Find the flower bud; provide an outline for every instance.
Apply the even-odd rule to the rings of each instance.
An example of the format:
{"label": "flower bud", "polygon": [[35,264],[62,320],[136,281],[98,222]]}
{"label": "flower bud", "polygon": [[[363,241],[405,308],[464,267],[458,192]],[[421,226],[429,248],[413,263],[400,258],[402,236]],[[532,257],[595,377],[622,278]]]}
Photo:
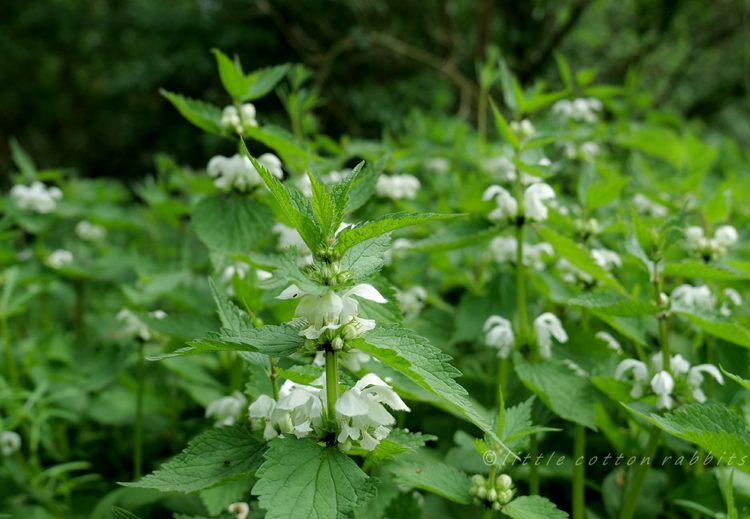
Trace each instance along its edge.
{"label": "flower bud", "polygon": [[511,487],[512,483],[512,479],[507,474],[503,474],[498,476],[496,482],[496,487],[498,491],[503,492],[507,490]]}
{"label": "flower bud", "polygon": [[338,351],[344,348],[344,342],[339,335],[331,341],[331,346],[334,351]]}
{"label": "flower bud", "polygon": [[495,501],[492,506],[492,509],[496,511],[500,511],[502,509],[502,505],[499,501]]}
{"label": "flower bud", "polygon": [[358,327],[356,323],[353,321],[348,324],[344,326],[341,330],[340,336],[347,341],[352,340],[358,337],[359,333]]}
{"label": "flower bud", "polygon": [[340,284],[345,283],[351,280],[353,276],[353,275],[352,271],[348,270],[341,272],[337,275],[335,280],[336,284]]}
{"label": "flower bud", "polygon": [[484,477],[478,474],[476,475],[475,475],[471,478],[472,484],[478,487],[484,486],[486,481]]}
{"label": "flower bud", "polygon": [[312,351],[317,350],[318,344],[317,340],[311,339],[307,339],[305,342],[305,348],[308,350]]}
{"label": "flower bud", "polygon": [[477,496],[481,499],[485,499],[487,496],[487,491],[486,487],[482,486],[479,486],[477,492]]}
{"label": "flower bud", "polygon": [[504,492],[502,492],[499,496],[498,502],[503,503],[501,504],[506,504],[512,500],[513,496],[513,491],[511,490],[507,490]]}
{"label": "flower bud", "polygon": [[478,487],[474,486],[473,485],[470,489],[470,493],[472,496],[476,496]]}
{"label": "flower bud", "polygon": [[487,494],[487,500],[492,502],[496,501],[498,496],[497,491],[493,488],[492,490],[491,488]]}

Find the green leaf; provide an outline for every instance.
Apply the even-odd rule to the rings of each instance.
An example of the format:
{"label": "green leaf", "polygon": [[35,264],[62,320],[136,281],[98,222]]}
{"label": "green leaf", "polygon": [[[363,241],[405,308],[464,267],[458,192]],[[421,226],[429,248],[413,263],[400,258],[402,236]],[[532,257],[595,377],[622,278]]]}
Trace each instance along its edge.
{"label": "green leaf", "polygon": [[232,481],[213,488],[200,491],[201,500],[211,516],[215,516],[227,511],[228,506],[236,502],[245,501],[255,481],[251,476],[245,478]]}
{"label": "green leaf", "polygon": [[365,204],[375,192],[376,185],[379,178],[383,171],[383,166],[386,162],[388,157],[387,155],[381,158],[377,163],[369,163],[354,181],[349,192],[349,201],[346,210],[347,213],[351,213]]}
{"label": "green leaf", "polygon": [[653,127],[642,127],[634,131],[629,135],[625,136],[619,140],[619,144],[623,146],[641,151],[649,155],[665,160],[677,170],[681,170],[683,159],[683,144],[679,136],[672,130],[664,128],[651,126]]}
{"label": "green leaf", "polygon": [[168,99],[187,120],[199,128],[207,132],[221,135],[223,130],[221,124],[222,110],[217,107],[199,100],[195,100],[187,97],[160,89],[161,95]]}
{"label": "green leaf", "polygon": [[418,433],[412,433],[402,429],[392,429],[386,438],[379,443],[374,450],[370,452],[360,448],[354,447],[349,452],[350,455],[359,455],[366,458],[366,462],[362,469],[367,470],[376,467],[386,460],[393,460],[396,455],[404,453],[416,453],[418,449],[424,446],[427,441],[432,441],[437,440],[436,436]]}
{"label": "green leaf", "polygon": [[592,210],[603,206],[613,201],[619,197],[621,191],[630,181],[630,177],[621,177],[617,176],[608,179],[604,182],[597,183],[590,186],[586,193],[586,204],[588,208]]}
{"label": "green leaf", "polygon": [[543,497],[534,495],[535,496],[522,496],[515,499],[509,503],[502,509],[502,513],[514,519],[566,519],[570,516],[566,512],[559,510],[554,503]]}
{"label": "green leaf", "polygon": [[623,293],[626,293],[619,283],[603,268],[596,263],[589,251],[581,247],[572,240],[555,232],[550,228],[542,228],[537,231],[555,250],[558,254],[567,260],[575,267],[588,274],[601,283],[611,287]]}
{"label": "green leaf", "polygon": [[415,462],[407,462],[401,461],[387,465],[394,477],[394,481],[400,485],[426,490],[458,503],[467,504],[473,500],[469,491],[472,485],[468,475],[454,467],[445,463],[429,461]]}
{"label": "green leaf", "polygon": [[661,224],[658,228],[659,235],[658,239],[659,247],[658,245],[659,252],[663,255],[665,251],[678,242],[683,238],[686,223],[687,207],[686,203],[676,214],[671,216]]}
{"label": "green leaf", "polygon": [[537,167],[531,165],[524,162],[518,157],[513,157],[512,161],[515,166],[520,170],[534,176],[544,178],[549,178],[552,174],[551,172],[547,172]]}
{"label": "green leaf", "polygon": [[179,349],[172,353],[154,357],[147,357],[148,360],[156,361],[179,356],[221,351],[256,352],[275,357],[286,356],[296,352],[304,343],[305,338],[298,336],[299,330],[287,324],[278,325],[268,325],[263,328],[254,328],[235,331],[223,329],[221,333],[208,333],[206,338],[196,339],[189,343],[189,347]]}
{"label": "green leaf", "polygon": [[247,90],[247,84],[245,75],[241,69],[231,59],[218,49],[215,48],[211,50],[214,53],[218,67],[221,81],[225,89],[234,100],[239,100]]}
{"label": "green leaf", "polygon": [[16,139],[13,136],[9,141],[9,145],[13,161],[21,174],[22,174],[24,178],[29,180],[34,179],[37,172],[37,168],[31,156],[27,153]]}
{"label": "green leaf", "polygon": [[490,97],[490,102],[498,131],[503,138],[516,150],[520,150],[520,143],[516,135],[510,128],[507,122],[496,106],[493,100]]}
{"label": "green leaf", "polygon": [[715,312],[706,311],[699,308],[681,304],[678,302],[672,302],[672,311],[684,316],[694,324],[710,334],[714,335],[727,341],[745,347],[750,348],[750,331],[742,326]]}
{"label": "green leaf", "polygon": [[192,440],[184,451],[152,473],[135,482],[118,484],[126,487],[149,488],[165,492],[175,491],[188,492],[211,488],[230,481],[244,478],[254,473],[261,465],[266,445],[258,441],[243,426],[235,425],[209,429]]}
{"label": "green leaf", "polygon": [[[338,223],[343,219],[343,215],[338,211],[335,203],[330,194],[326,192],[326,187],[315,178],[312,174],[308,172],[308,176],[311,182],[312,196],[312,205],[314,212],[316,218],[322,231],[322,236],[325,241],[334,236],[338,228]],[[336,221],[340,218],[339,222]]]}
{"label": "green leaf", "polygon": [[579,87],[584,87],[589,85],[593,81],[596,76],[596,69],[592,68],[587,69],[579,70],[575,75],[576,82]]}
{"label": "green leaf", "polygon": [[[649,421],[664,431],[674,436],[694,443],[715,454],[726,453],[733,453],[738,461],[745,457],[750,458],[750,429],[742,416],[721,405],[711,404],[699,404],[683,406],[662,416],[655,414],[646,416],[627,406],[622,405],[631,412]],[[732,466],[750,474],[750,465],[746,464],[742,465],[738,462]]]}
{"label": "green leaf", "polygon": [[265,68],[257,70],[252,73],[247,75],[246,80],[246,91],[240,98],[241,101],[250,101],[264,96],[271,91],[284,76],[289,68],[289,63]]}
{"label": "green leaf", "polygon": [[711,198],[709,198],[703,208],[703,214],[704,218],[708,224],[714,224],[726,220],[729,213],[729,209],[727,199],[728,192],[721,189],[718,189]]}
{"label": "green leaf", "polygon": [[696,261],[687,261],[679,263],[668,263],[664,264],[663,273],[664,276],[681,276],[689,278],[693,278],[719,280],[737,280],[750,278],[750,273],[744,273],[727,267],[714,265],[707,265],[704,263]]}
{"label": "green leaf", "polygon": [[616,293],[595,291],[583,293],[569,301],[570,305],[592,308],[608,315],[621,316],[627,316],[650,315],[657,313],[666,309],[666,308],[649,301],[637,300],[624,297]]}
{"label": "green leaf", "polygon": [[244,131],[244,135],[248,138],[258,141],[274,150],[285,163],[292,163],[299,171],[305,168],[311,160],[320,158],[298,143],[292,134],[283,128],[272,125],[266,125],[262,127],[245,127]]}
{"label": "green leaf", "polygon": [[[132,513],[116,506],[112,506],[112,512],[116,519],[140,519],[139,517]],[[11,517],[10,515],[6,517]]]}
{"label": "green leaf", "polygon": [[384,511],[384,519],[423,519],[422,509],[418,497],[415,493],[401,492],[397,492]]}
{"label": "green leaf", "polygon": [[498,61],[498,65],[500,76],[503,99],[506,105],[512,112],[517,113],[521,111],[521,106],[517,101],[513,76],[504,59],[500,58]]}
{"label": "green leaf", "polygon": [[288,369],[276,368],[277,373],[283,378],[291,381],[297,384],[305,385],[309,385],[324,374],[325,370],[323,367],[311,365],[296,365]]}
{"label": "green leaf", "polygon": [[349,209],[350,201],[349,194],[352,188],[358,182],[360,173],[364,167],[365,163],[363,160],[343,179],[335,184],[331,188],[331,197],[336,209],[336,219],[334,233],[342,222],[346,213],[352,210]]}
{"label": "green leaf", "polygon": [[557,65],[559,73],[564,85],[569,89],[573,89],[573,78],[571,70],[567,61],[559,50],[555,50],[554,55]]}
{"label": "green leaf", "polygon": [[730,373],[724,370],[724,369],[721,365],[720,367],[721,371],[726,375],[742,386],[749,391],[750,391],[750,380],[747,380],[740,377],[736,375]]}
{"label": "green leaf", "polygon": [[424,222],[433,220],[454,218],[464,216],[463,214],[410,213],[404,212],[399,212],[386,215],[371,221],[360,223],[352,227],[347,227],[340,232],[337,237],[337,242],[333,249],[338,253],[342,254],[347,250],[357,244],[383,234],[402,228]]}
{"label": "green leaf", "polygon": [[553,361],[546,361],[536,364],[530,364],[519,354],[515,354],[514,361],[516,372],[525,386],[537,395],[551,410],[564,419],[583,425],[595,431],[597,430],[593,405],[596,401],[596,391],[589,379],[579,376],[564,363]]}
{"label": "green leaf", "polygon": [[284,438],[272,441],[264,456],[266,460],[256,474],[260,479],[253,489],[252,494],[258,496],[260,506],[268,511],[265,519],[344,519],[352,517],[354,510],[376,495],[375,480],[369,477],[357,466],[353,460],[335,448],[324,448],[312,440]]}
{"label": "green leaf", "polygon": [[459,221],[453,224],[441,227],[438,231],[429,235],[429,237],[413,242],[411,246],[408,250],[418,252],[441,252],[481,244],[490,240],[498,234],[499,230],[497,226],[485,219],[468,219]]}
{"label": "green leaf", "polygon": [[566,90],[555,92],[539,93],[528,99],[524,100],[523,105],[523,109],[524,113],[532,113],[548,106],[563,98],[567,97],[570,91]]}
{"label": "green leaf", "polygon": [[466,398],[467,391],[454,380],[462,374],[449,363],[451,358],[436,347],[432,346],[426,338],[417,335],[412,331],[393,324],[379,324],[375,329],[366,333],[363,339],[358,341],[357,348],[402,373],[414,382],[453,407],[502,446],[504,445],[491,426],[487,424],[481,414],[475,410]]}
{"label": "green leaf", "polygon": [[653,232],[644,223],[634,208],[630,206],[632,223],[633,225],[634,235],[640,247],[649,259],[654,259],[655,246],[655,237]]}
{"label": "green leaf", "polygon": [[192,214],[194,228],[199,239],[209,247],[226,252],[246,252],[255,248],[256,244],[269,235],[275,221],[273,211],[264,203],[255,199],[237,196],[232,196],[225,198],[218,196],[206,196],[195,207]]}
{"label": "green leaf", "polygon": [[[258,285],[261,289],[270,290],[278,288],[285,288],[292,284],[296,285],[307,294],[322,296],[329,290],[329,286],[323,286],[313,282],[300,270],[297,264],[297,254],[295,248],[291,247],[282,254],[276,257],[275,262],[277,266],[267,265],[265,267],[273,271],[273,277],[262,281]],[[257,259],[262,259],[255,255],[249,255],[250,258]]]}
{"label": "green leaf", "polygon": [[533,403],[536,397],[533,396],[516,406],[505,409],[503,416],[503,429],[502,438],[508,448],[514,451],[518,451],[522,449],[526,441],[525,436],[539,432],[556,431],[560,429],[554,429],[532,425],[532,417]]}
{"label": "green leaf", "polygon": [[242,139],[242,151],[247,155],[286,215],[295,227],[311,251],[317,251],[322,241],[322,235],[321,230],[316,221],[316,217],[310,200],[296,190],[290,190],[263,167],[249,154]]}
{"label": "green leaf", "polygon": [[352,247],[345,252],[341,259],[340,264],[342,270],[350,270],[354,273],[352,280],[356,283],[367,279],[380,270],[385,262],[384,255],[390,248],[391,240],[390,233],[386,234],[364,241]]}

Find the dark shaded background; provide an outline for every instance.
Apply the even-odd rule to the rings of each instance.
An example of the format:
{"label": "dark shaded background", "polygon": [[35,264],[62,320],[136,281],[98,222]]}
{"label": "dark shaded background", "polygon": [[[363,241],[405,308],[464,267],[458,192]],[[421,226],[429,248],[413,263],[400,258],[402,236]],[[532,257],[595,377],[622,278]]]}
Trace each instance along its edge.
{"label": "dark shaded background", "polygon": [[[85,175],[136,178],[152,170],[152,153],[165,151],[198,168],[210,157],[228,144],[189,125],[158,93],[159,86],[223,106],[230,100],[221,88],[209,48],[218,47],[230,55],[239,55],[246,70],[286,62],[302,62],[315,69],[325,103],[318,111],[323,131],[332,135],[379,136],[383,126],[394,125],[413,108],[464,113],[474,110],[475,61],[489,42],[498,45],[525,85],[540,77],[559,87],[552,51],[559,46],[575,69],[597,67],[599,83],[622,84],[625,80],[642,82],[645,104],[700,120],[750,146],[750,62],[750,0],[480,0],[3,0],[0,4],[0,178],[12,169],[7,140],[14,135],[42,167],[74,167]],[[260,121],[282,120],[283,110],[274,93],[256,103]]]}

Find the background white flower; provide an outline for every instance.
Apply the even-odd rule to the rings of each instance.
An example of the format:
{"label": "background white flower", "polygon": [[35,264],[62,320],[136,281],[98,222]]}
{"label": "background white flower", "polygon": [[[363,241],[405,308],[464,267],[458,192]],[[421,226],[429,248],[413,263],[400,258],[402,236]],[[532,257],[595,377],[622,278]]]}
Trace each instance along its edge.
{"label": "background white flower", "polygon": [[483,330],[486,334],[485,342],[488,345],[499,349],[498,354],[501,358],[508,358],[510,354],[515,346],[515,336],[510,321],[500,316],[494,315],[488,318],[483,326]]}
{"label": "background white flower", "polygon": [[20,450],[21,444],[21,439],[20,435],[15,432],[11,431],[5,431],[0,434],[0,452],[5,456],[9,456]]}
{"label": "background white flower", "polygon": [[540,355],[545,358],[549,358],[551,354],[552,339],[553,335],[561,344],[567,342],[568,336],[563,327],[558,317],[551,313],[547,312],[542,314],[533,321],[533,326],[537,336],[537,340]]}
{"label": "background white flower", "polygon": [[231,513],[235,513],[235,519],[247,519],[250,510],[248,503],[244,502],[237,502],[229,505],[227,510]]}
{"label": "background white flower", "polygon": [[595,334],[595,337],[606,342],[608,347],[613,350],[619,354],[622,354],[623,352],[622,348],[618,341],[610,334],[604,331],[600,331]]}
{"label": "background white flower", "polygon": [[43,182],[35,181],[30,187],[20,184],[13,186],[9,194],[18,208],[24,210],[29,210],[43,214],[49,213],[55,210],[56,206],[56,201],[62,199],[62,192],[59,188],[52,186],[48,188]]}
{"label": "background white flower", "polygon": [[[207,166],[207,171],[210,176],[216,178],[214,186],[226,192],[234,190],[245,192],[257,187],[264,185],[264,181],[247,156],[236,154],[232,157],[216,156],[212,157]],[[270,153],[266,153],[256,159],[259,165],[267,169],[272,176],[279,179],[283,178],[282,164],[279,158]]]}
{"label": "background white flower", "polygon": [[399,307],[404,314],[408,316],[412,316],[421,312],[425,305],[425,301],[428,295],[425,288],[417,285],[418,286],[413,286],[403,291],[396,289],[396,297],[399,303]]}
{"label": "background white flower", "polygon": [[532,221],[541,222],[546,220],[548,216],[548,210],[544,202],[551,199],[555,198],[554,190],[547,184],[543,183],[537,183],[530,186],[524,191],[524,207],[525,217]]}
{"label": "background white flower", "polygon": [[46,258],[45,262],[49,267],[57,269],[61,268],[66,265],[71,263],[73,261],[73,257],[72,253],[66,250],[58,249],[53,252]]}
{"label": "background white flower", "polygon": [[420,182],[416,177],[406,174],[398,174],[394,175],[381,175],[378,179],[376,186],[376,193],[379,197],[388,198],[396,200],[401,199],[412,199],[416,198],[417,193],[420,188]]}
{"label": "background white flower", "polygon": [[242,413],[247,405],[247,398],[240,391],[236,391],[229,396],[224,397],[214,401],[209,404],[205,411],[205,416],[214,418],[216,421],[214,425],[216,427],[233,425],[237,419],[241,417]]}
{"label": "background white flower", "polygon": [[669,211],[666,207],[653,201],[641,193],[637,193],[631,200],[636,209],[639,214],[657,217],[664,217],[668,215]]}
{"label": "background white flower", "polygon": [[671,395],[674,388],[674,381],[671,375],[666,371],[661,371],[652,377],[651,384],[652,390],[658,397],[656,405],[658,409],[671,409],[673,401],[673,399]]}
{"label": "background white flower", "polygon": [[104,240],[107,235],[107,231],[104,227],[97,225],[85,220],[81,220],[75,227],[75,231],[79,238],[85,241],[94,242],[98,242]]}

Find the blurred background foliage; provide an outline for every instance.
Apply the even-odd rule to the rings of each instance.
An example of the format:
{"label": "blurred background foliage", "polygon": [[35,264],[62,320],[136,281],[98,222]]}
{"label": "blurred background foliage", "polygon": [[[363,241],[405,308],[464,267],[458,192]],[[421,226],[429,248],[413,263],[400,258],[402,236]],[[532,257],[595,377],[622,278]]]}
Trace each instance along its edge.
{"label": "blurred background foliage", "polygon": [[[526,88],[544,79],[559,87],[553,51],[559,47],[575,70],[596,69],[597,84],[635,84],[643,94],[638,105],[652,116],[679,126],[684,116],[750,145],[750,0],[402,0],[2,0],[0,10],[0,180],[12,169],[8,140],[15,136],[41,167],[62,166],[76,168],[83,176],[137,178],[153,170],[152,154],[164,150],[195,167],[202,167],[213,154],[230,151],[231,144],[183,123],[179,114],[157,91],[161,87],[222,106],[231,102],[216,81],[215,62],[208,50],[215,47],[240,58],[246,71],[283,62],[301,62],[316,70],[314,85],[321,90],[322,102],[317,112],[322,131],[331,135],[380,136],[383,129],[397,128],[413,109],[463,115],[476,114],[476,60],[482,58],[488,44],[497,45]],[[257,104],[260,123],[285,121],[282,102],[270,95]]]}

